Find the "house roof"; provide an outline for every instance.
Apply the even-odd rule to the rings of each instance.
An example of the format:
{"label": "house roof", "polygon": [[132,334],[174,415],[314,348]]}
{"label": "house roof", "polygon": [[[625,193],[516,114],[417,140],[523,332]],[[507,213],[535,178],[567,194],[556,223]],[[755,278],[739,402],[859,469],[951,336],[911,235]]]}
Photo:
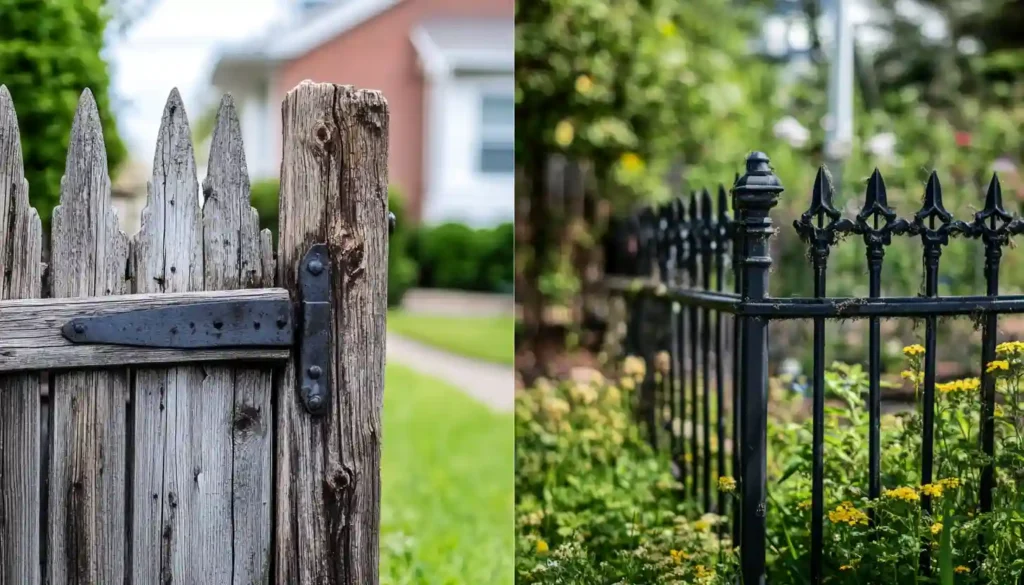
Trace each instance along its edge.
{"label": "house roof", "polygon": [[508,18],[446,18],[426,20],[411,33],[411,39],[428,74],[441,75],[456,71],[494,71],[511,72],[514,67],[514,25]]}
{"label": "house roof", "polygon": [[215,84],[231,75],[227,70],[240,68],[252,73],[271,64],[296,58],[397,5],[404,0],[348,0],[316,13],[314,17],[305,19],[296,24],[275,27],[258,36],[222,49],[216,59],[213,78]]}

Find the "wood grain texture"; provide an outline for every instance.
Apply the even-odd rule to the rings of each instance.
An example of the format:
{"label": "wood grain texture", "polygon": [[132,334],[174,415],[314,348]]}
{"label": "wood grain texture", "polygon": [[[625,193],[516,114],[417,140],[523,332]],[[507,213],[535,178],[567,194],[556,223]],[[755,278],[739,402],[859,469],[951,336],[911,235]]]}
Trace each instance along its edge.
{"label": "wood grain texture", "polygon": [[[206,404],[218,402],[219,387],[210,383],[202,366],[184,365],[168,368],[139,368],[136,373],[133,391],[134,437],[132,508],[132,583],[226,583],[230,581],[231,549],[223,550],[223,543],[230,535],[230,507],[222,504],[231,487],[207,479],[230,474],[230,453],[224,461],[223,446],[205,436],[223,434],[226,421],[208,420]],[[190,128],[180,95],[175,88],[166,101],[158,135],[147,204],[143,211],[141,229],[133,241],[134,291],[140,293],[171,293],[204,290],[204,273],[200,200]]]}
{"label": "wood grain texture", "polygon": [[189,350],[100,345],[75,345],[61,336],[61,327],[71,318],[104,315],[134,310],[223,301],[267,300],[272,301],[289,301],[289,292],[279,288],[250,290],[128,295],[94,298],[38,299],[0,302],[0,372],[136,365],[239,360],[250,362],[287,359],[291,351],[287,348],[221,348]]}
{"label": "wood grain texture", "polygon": [[[129,388],[127,368],[58,373],[53,376],[51,441],[52,445],[49,482],[47,580],[51,585],[117,583],[124,582],[126,555],[126,406]],[[107,159],[98,111],[92,93],[86,90],[80,99],[73,123],[59,206],[54,209],[52,225],[52,296],[60,298],[125,294],[127,290],[128,238],[119,229],[117,217],[111,206]]]}
{"label": "wood grain texture", "polygon": [[[41,420],[40,381],[38,373],[0,375],[0,585],[39,585],[41,576],[40,536],[41,464],[40,450]],[[38,214],[29,205],[17,119],[11,97],[6,87],[0,85],[0,300],[38,297],[41,293],[41,256],[42,231]]]}
{"label": "wood grain texture", "polygon": [[[232,364],[216,364],[207,368],[207,384],[216,388],[213,404],[204,401],[204,409],[223,423],[215,435],[207,436],[217,445],[215,450],[233,464],[213,481],[226,487],[224,494],[228,499],[217,506],[224,504],[230,531],[220,545],[233,553],[233,563],[227,567],[232,577],[219,582],[243,585],[270,583],[272,440],[272,369]],[[270,231],[260,231],[258,213],[250,206],[250,184],[238,117],[231,96],[225,96],[221,102],[212,138],[207,176],[203,183],[204,203],[203,207],[205,278],[206,290],[236,289],[272,286],[274,274],[264,270],[273,263]]]}
{"label": "wood grain texture", "polygon": [[277,401],[275,582],[282,585],[371,585],[378,584],[381,417],[385,345],[387,246],[387,170],[389,114],[387,104],[380,92],[357,90],[349,86],[304,82],[286,96],[283,106],[283,140],[278,263],[278,285],[296,291],[296,264],[312,243],[328,242],[332,265],[332,393],[330,413],[321,418],[311,417],[302,406],[296,386],[294,359],[279,378]]}

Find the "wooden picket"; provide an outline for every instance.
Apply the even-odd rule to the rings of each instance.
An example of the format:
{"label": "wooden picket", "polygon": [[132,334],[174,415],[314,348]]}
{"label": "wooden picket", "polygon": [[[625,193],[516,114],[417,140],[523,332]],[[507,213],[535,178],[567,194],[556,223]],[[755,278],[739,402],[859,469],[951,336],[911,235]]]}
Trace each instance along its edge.
{"label": "wooden picket", "polygon": [[[40,582],[40,532],[39,511],[41,503],[41,427],[40,376],[36,373],[0,374],[0,585],[34,584]],[[38,214],[29,205],[18,126],[12,99],[6,87],[0,86],[0,300],[35,298],[41,296],[42,267],[41,262],[42,229]]]}
{"label": "wooden picket", "polygon": [[[5,87],[0,92],[0,585],[137,583],[244,584],[377,583],[380,434],[386,304],[387,212],[387,106],[380,94],[335,85],[304,83],[286,97],[279,262],[249,200],[249,181],[237,113],[229,96],[222,100],[213,137],[207,176],[200,191],[189,124],[179,92],[172,90],[164,109],[141,231],[130,240],[120,229],[110,201],[110,182],[98,110],[90,91],[83,92],[74,120],[60,200],[53,213],[49,291],[42,291],[42,231],[37,213],[29,206],[14,105]],[[331,271],[329,412],[318,418],[305,409],[296,382],[297,348],[265,347],[181,349],[74,344],[60,336],[60,325],[74,317],[212,299],[300,299],[296,270],[308,247],[326,243]],[[49,428],[42,424],[41,370],[49,370]]]}

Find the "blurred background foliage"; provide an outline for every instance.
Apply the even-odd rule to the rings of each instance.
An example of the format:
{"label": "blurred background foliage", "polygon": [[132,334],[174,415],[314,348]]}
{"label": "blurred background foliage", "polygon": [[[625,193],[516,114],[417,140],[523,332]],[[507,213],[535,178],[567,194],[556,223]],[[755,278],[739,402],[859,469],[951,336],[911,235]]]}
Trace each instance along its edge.
{"label": "blurred background foliage", "polygon": [[108,21],[126,16],[122,11],[123,5],[138,4],[140,0],[115,2],[109,6],[102,0],[0,0],[0,83],[8,87],[17,110],[26,177],[31,187],[30,198],[46,226],[59,199],[60,187],[74,114],[83,89],[91,88],[100,111],[110,168],[112,176],[126,156],[126,149],[118,134],[111,106],[109,69],[101,55]]}
{"label": "blurred background foliage", "polygon": [[[544,0],[517,4],[516,50],[517,116],[517,260],[521,274],[516,291],[523,308],[524,351],[535,354],[545,331],[571,342],[594,314],[588,293],[600,279],[601,242],[609,217],[700,188],[729,187],[749,150],[765,151],[787,191],[772,216],[780,234],[772,242],[776,271],[785,270],[785,278],[772,278],[773,295],[810,295],[812,284],[806,250],[790,226],[808,206],[814,174],[822,162],[826,129],[828,62],[816,28],[812,27],[802,67],[758,48],[764,25],[785,7],[813,22],[823,13],[818,1],[625,0],[617,2]],[[837,200],[849,217],[861,207],[866,179],[877,166],[888,187],[889,203],[905,218],[917,211],[929,172],[937,169],[948,210],[967,221],[981,205],[990,175],[998,169],[1007,208],[1016,213],[1020,205],[1024,83],[1023,1],[993,0],[984,2],[879,0],[870,8],[871,20],[856,36],[884,39],[877,47],[858,41],[855,56],[855,139],[837,188]],[[956,240],[942,253],[940,294],[983,293],[982,250],[977,241]],[[883,295],[914,295],[923,280],[920,243],[911,238],[899,238],[886,250]],[[850,239],[834,250],[829,263],[828,294],[838,296],[867,294],[863,243]],[[565,208],[566,177],[551,173],[551,160],[570,160],[585,167],[587,179],[575,190],[585,201],[569,220],[557,211]],[[1003,261],[1003,291],[1024,291],[1024,257],[1008,252]]]}

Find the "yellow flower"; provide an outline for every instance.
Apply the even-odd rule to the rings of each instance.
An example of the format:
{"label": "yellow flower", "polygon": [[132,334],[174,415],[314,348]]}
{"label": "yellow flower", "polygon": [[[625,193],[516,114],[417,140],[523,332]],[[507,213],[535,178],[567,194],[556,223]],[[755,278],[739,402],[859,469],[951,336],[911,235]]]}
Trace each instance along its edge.
{"label": "yellow flower", "polygon": [[693,526],[695,530],[703,532],[703,531],[707,531],[710,527],[711,523],[703,519],[700,519],[693,522]]}
{"label": "yellow flower", "polygon": [[623,362],[623,371],[625,375],[632,376],[637,379],[642,379],[646,372],[646,366],[644,361],[642,358],[634,356],[627,356]]}
{"label": "yellow flower", "polygon": [[829,520],[833,523],[837,524],[841,523],[845,523],[851,526],[859,524],[868,525],[868,519],[867,515],[853,506],[851,502],[843,502],[834,510],[829,512]]}
{"label": "yellow flower", "polygon": [[920,490],[922,494],[932,497],[940,497],[943,495],[943,491],[944,487],[942,483],[929,483],[921,486]]}
{"label": "yellow flower", "polygon": [[854,567],[851,565],[843,565],[838,569],[841,571],[848,571],[853,570]]}
{"label": "yellow flower", "polygon": [[938,534],[942,531],[943,527],[942,523],[936,522],[930,528],[930,530],[933,535],[937,535]]}
{"label": "yellow flower", "polygon": [[556,144],[562,147],[567,147],[573,142],[575,130],[571,122],[564,120],[556,125],[554,136]]}
{"label": "yellow flower", "polygon": [[903,486],[889,490],[888,489],[883,492],[883,497],[889,499],[896,499],[910,502],[919,500],[919,496],[917,492],[913,487]]}
{"label": "yellow flower", "polygon": [[624,377],[620,379],[620,386],[623,390],[630,391],[635,389],[636,384],[634,379],[630,377]]}
{"label": "yellow flower", "polygon": [[707,568],[703,565],[696,565],[694,568],[696,578],[700,579],[704,579],[712,577],[715,574],[713,570]]}
{"label": "yellow flower", "polygon": [[926,350],[922,346],[918,344],[914,344],[903,348],[904,355],[908,356],[915,356],[923,354]]}
{"label": "yellow flower", "polygon": [[936,383],[935,388],[945,395],[952,392],[968,392],[977,390],[980,386],[980,380],[977,378],[967,378],[944,383]]}
{"label": "yellow flower", "polygon": [[991,373],[1000,370],[1009,371],[1009,362],[1006,360],[996,360],[991,362],[987,365],[986,372]]}
{"label": "yellow flower", "polygon": [[585,95],[590,92],[593,87],[593,83],[590,77],[586,75],[581,75],[576,78],[575,87],[576,91],[582,95]]}
{"label": "yellow flower", "polygon": [[1024,342],[1019,341],[1001,342],[996,348],[996,352],[1000,354],[1018,354],[1024,352]]}
{"label": "yellow flower", "polygon": [[920,381],[918,378],[918,373],[914,371],[909,370],[905,370],[901,372],[901,377],[915,384],[919,383]]}
{"label": "yellow flower", "polygon": [[803,501],[798,504],[798,508],[802,510],[807,510],[811,508],[812,506],[812,500],[808,499]]}
{"label": "yellow flower", "polygon": [[960,486],[961,482],[959,478],[952,477],[939,480],[939,484],[944,488],[949,489],[954,489]]}
{"label": "yellow flower", "polygon": [[674,550],[670,550],[670,556],[673,561],[677,564],[681,563],[682,561],[690,558],[689,554],[683,551],[672,549]]}
{"label": "yellow flower", "polygon": [[538,540],[536,544],[536,552],[541,555],[548,553],[549,549],[548,543],[543,540]]}
{"label": "yellow flower", "polygon": [[624,170],[631,173],[637,173],[643,171],[645,164],[643,160],[636,153],[628,152],[622,155],[619,161]]}
{"label": "yellow flower", "polygon": [[734,478],[730,477],[719,477],[718,482],[718,487],[719,491],[726,493],[731,493],[735,491],[736,487],[736,482]]}
{"label": "yellow flower", "polygon": [[954,568],[954,572],[958,574],[962,574],[969,573],[970,569],[965,566],[961,565]]}

